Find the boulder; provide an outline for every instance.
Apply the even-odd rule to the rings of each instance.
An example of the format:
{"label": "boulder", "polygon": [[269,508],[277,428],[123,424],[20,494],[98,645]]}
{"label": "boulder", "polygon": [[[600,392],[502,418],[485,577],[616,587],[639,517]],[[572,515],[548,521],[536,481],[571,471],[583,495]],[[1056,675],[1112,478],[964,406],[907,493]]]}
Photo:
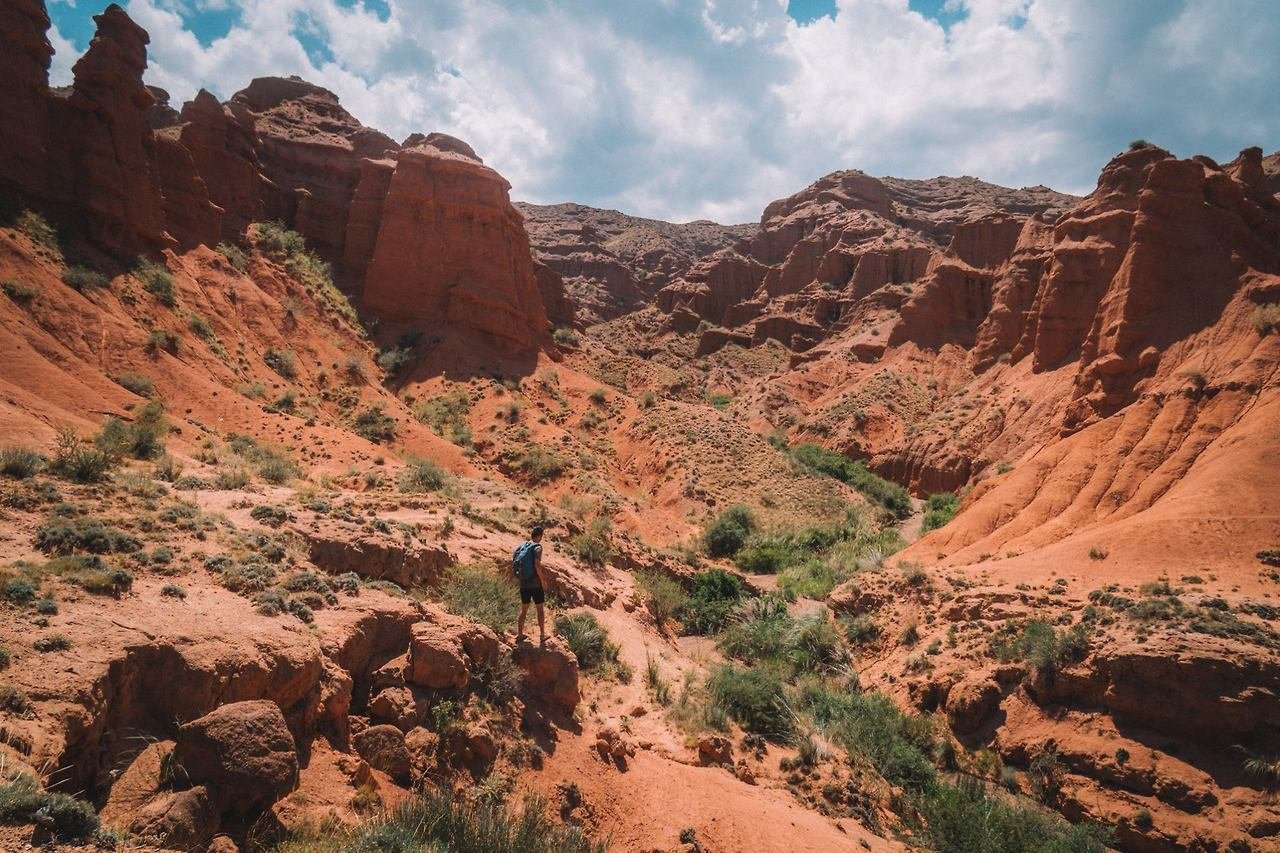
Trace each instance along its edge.
{"label": "boulder", "polygon": [[371,687],[375,690],[388,687],[405,687],[405,677],[409,666],[408,653],[395,658],[374,670],[371,675]]}
{"label": "boulder", "polygon": [[403,539],[375,532],[353,532],[348,528],[335,522],[324,522],[316,531],[306,531],[310,561],[329,572],[336,574],[352,572],[366,578],[390,581],[406,589],[438,582],[444,570],[455,564],[456,560],[443,545],[419,542],[404,543]]}
{"label": "boulder", "polygon": [[406,687],[389,687],[383,689],[370,700],[368,708],[371,717],[396,726],[406,732],[421,722],[418,704],[412,691]]}
{"label": "boulder", "polygon": [[946,698],[946,711],[950,725],[957,733],[968,733],[977,729],[994,714],[1001,700],[1001,690],[999,685],[990,673],[984,671],[969,674],[950,688]]}
{"label": "boulder", "polygon": [[353,741],[356,751],[373,768],[384,772],[403,785],[409,782],[412,763],[410,753],[406,746],[405,735],[395,726],[382,724],[369,727],[353,737]]}
{"label": "boulder", "polygon": [[598,732],[594,746],[602,759],[615,761],[624,766],[629,758],[634,756],[636,750],[634,744],[624,735],[611,725],[606,725]]}
{"label": "boulder", "polygon": [[297,786],[299,767],[294,739],[278,706],[265,699],[228,704],[179,728],[173,759],[193,784],[204,784],[213,795],[221,812],[248,815],[270,805]]}
{"label": "boulder", "polygon": [[132,835],[170,849],[187,850],[200,848],[212,839],[220,824],[220,819],[214,800],[205,786],[196,786],[186,790],[164,793],[138,811],[128,826],[128,831]]}
{"label": "boulder", "polygon": [[572,712],[579,700],[579,670],[576,657],[563,639],[551,634],[543,646],[524,643],[517,645],[513,653],[513,661],[524,673],[524,693],[545,701],[566,712]]}
{"label": "boulder", "polygon": [[411,729],[405,736],[405,745],[410,757],[411,768],[416,777],[420,777],[436,764],[439,751],[440,738],[437,734],[421,726]]}
{"label": "boulder", "polygon": [[239,848],[231,837],[224,835],[219,835],[212,840],[205,849],[205,853],[240,853]]}
{"label": "boulder", "polygon": [[697,748],[699,763],[703,765],[733,765],[732,742],[727,738],[720,735],[704,735],[697,741]]}
{"label": "boulder", "polygon": [[443,626],[430,622],[421,622],[412,626],[408,663],[407,680],[412,684],[431,689],[464,689],[469,682],[470,670],[460,638]]}

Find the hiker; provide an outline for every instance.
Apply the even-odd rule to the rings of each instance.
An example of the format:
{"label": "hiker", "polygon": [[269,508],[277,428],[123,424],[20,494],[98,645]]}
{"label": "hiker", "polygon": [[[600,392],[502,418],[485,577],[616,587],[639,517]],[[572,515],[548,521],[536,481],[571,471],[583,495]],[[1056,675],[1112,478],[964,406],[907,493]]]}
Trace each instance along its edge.
{"label": "hiker", "polygon": [[541,563],[543,550],[541,543],[544,531],[541,525],[532,527],[529,539],[517,547],[513,554],[513,571],[519,581],[521,604],[516,641],[518,643],[525,637],[524,628],[530,601],[536,604],[541,646],[545,644],[544,604],[545,598],[545,587]]}

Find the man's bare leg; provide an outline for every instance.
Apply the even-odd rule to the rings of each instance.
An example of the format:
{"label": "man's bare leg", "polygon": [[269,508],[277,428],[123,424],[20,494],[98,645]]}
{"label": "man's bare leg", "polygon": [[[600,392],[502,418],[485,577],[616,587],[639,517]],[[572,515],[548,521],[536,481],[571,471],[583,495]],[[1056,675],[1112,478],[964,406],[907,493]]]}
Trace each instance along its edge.
{"label": "man's bare leg", "polygon": [[[524,638],[524,629],[529,603],[522,603],[518,618],[517,641]],[[539,622],[541,627],[541,606],[539,606]]]}
{"label": "man's bare leg", "polygon": [[536,603],[537,618],[540,635],[540,644],[545,646],[544,607],[542,603]]}

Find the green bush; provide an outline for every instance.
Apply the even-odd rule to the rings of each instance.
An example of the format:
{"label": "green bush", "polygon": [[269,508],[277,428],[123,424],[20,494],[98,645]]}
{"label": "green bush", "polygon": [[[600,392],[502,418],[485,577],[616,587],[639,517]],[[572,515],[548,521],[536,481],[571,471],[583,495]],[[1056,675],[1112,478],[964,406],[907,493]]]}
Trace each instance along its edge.
{"label": "green bush", "polygon": [[858,645],[872,642],[880,636],[880,629],[869,615],[862,614],[843,618],[841,622],[846,638],[851,644]]}
{"label": "green bush", "polygon": [[84,266],[74,265],[66,268],[60,277],[64,283],[76,290],[83,293],[108,287],[111,280],[104,274]]}
{"label": "green bush", "polygon": [[151,397],[155,394],[154,384],[149,378],[134,372],[125,371],[111,376],[113,381],[130,392],[143,397]]}
{"label": "green bush", "polygon": [[54,835],[61,841],[79,841],[88,839],[100,828],[99,820],[91,805],[64,794],[41,791],[36,781],[28,775],[19,775],[0,783],[0,824],[29,824],[37,811],[42,812],[51,821]]}
{"label": "green bush", "polygon": [[[32,706],[29,697],[19,689],[9,685],[0,685],[0,711],[6,711],[21,716],[30,712]],[[4,822],[4,814],[2,806],[0,806],[0,822]],[[0,793],[0,803],[3,803],[3,795]],[[8,658],[6,657],[6,668],[8,664]]]}
{"label": "green bush", "polygon": [[688,602],[682,615],[685,631],[696,634],[713,633],[723,627],[735,607],[745,594],[745,587],[740,578],[719,568],[694,574]]}
{"label": "green bush", "polygon": [[510,457],[512,465],[516,472],[532,485],[537,485],[557,479],[565,472],[567,465],[561,457],[544,447],[534,445]]}
{"label": "green bush", "polygon": [[33,642],[33,647],[37,652],[46,653],[69,650],[72,646],[72,642],[66,635],[59,633],[53,633],[40,637]]}
{"label": "green bush", "polygon": [[291,350],[270,349],[264,354],[263,359],[267,366],[285,379],[294,379],[297,375],[297,360],[295,355]]}
{"label": "green bush", "polygon": [[450,474],[442,467],[430,459],[410,457],[398,476],[398,486],[401,491],[407,493],[423,493],[439,491],[446,488],[452,479]]}
{"label": "green bush", "polygon": [[792,564],[796,555],[782,543],[775,540],[766,540],[757,542],[750,542],[737,552],[734,563],[740,570],[753,574],[777,574]]}
{"label": "green bush", "polygon": [[750,509],[743,505],[735,505],[726,509],[707,526],[703,534],[703,544],[708,555],[712,557],[732,557],[741,549],[756,526],[754,517]]}
{"label": "green bush", "polygon": [[117,463],[118,459],[98,448],[83,442],[73,429],[68,427],[60,431],[57,437],[55,455],[49,469],[57,476],[81,483],[99,483]]}
{"label": "green bush", "polygon": [[953,519],[959,507],[960,500],[954,493],[945,492],[930,495],[925,504],[922,526],[922,532],[926,532],[943,527]]}
{"label": "green bush", "polygon": [[778,673],[767,667],[743,669],[727,663],[712,670],[707,686],[712,702],[723,710],[747,731],[777,741],[784,741],[793,733],[794,721],[784,695],[784,682]]}
{"label": "green bush", "polygon": [[422,401],[415,405],[413,412],[416,419],[430,427],[436,434],[462,446],[468,446],[471,442],[471,432],[467,421],[467,417],[471,404],[470,395],[465,387],[458,387],[439,397]]}
{"label": "green bush", "polygon": [[559,614],[555,617],[554,632],[564,638],[574,653],[580,667],[586,671],[595,671],[607,666],[618,667],[620,646],[610,640],[608,632],[592,614],[584,612],[571,615]]}
{"label": "green bush", "polygon": [[548,819],[546,806],[538,800],[527,800],[518,812],[510,812],[492,799],[470,802],[447,786],[414,794],[395,808],[349,829],[338,831],[310,828],[283,842],[276,853],[418,853],[422,851],[448,851],[452,853],[604,853],[607,845],[586,840],[576,827],[555,825]]}
{"label": "green bush", "polygon": [[929,756],[935,745],[929,719],[904,715],[889,697],[878,693],[864,693],[836,690],[825,684],[816,684],[803,689],[798,701],[798,709],[803,711],[839,745],[869,761],[885,779],[912,792],[921,792],[936,783],[936,772]]}
{"label": "green bush", "polygon": [[40,213],[27,209],[22,211],[14,223],[14,227],[34,242],[60,256],[61,252],[59,238],[55,227]]}
{"label": "green bush", "polygon": [[1273,333],[1280,334],[1280,303],[1270,303],[1257,306],[1252,314],[1252,323],[1258,335],[1263,336]]}
{"label": "green bush", "polygon": [[39,471],[45,461],[38,453],[28,448],[15,446],[0,447],[0,476],[16,479],[30,479]]}
{"label": "green bush", "polygon": [[14,604],[21,605],[28,604],[35,600],[38,591],[36,586],[29,580],[25,578],[9,578],[3,588],[3,597]]}
{"label": "green bush", "polygon": [[224,242],[220,242],[217,246],[217,250],[228,262],[236,271],[243,273],[247,272],[249,268],[249,261],[248,257],[242,249],[235,245]]}
{"label": "green bush", "polygon": [[577,347],[579,344],[579,338],[572,328],[561,326],[555,329],[553,333],[553,340],[559,345],[569,347]]}
{"label": "green bush", "polygon": [[684,610],[690,599],[688,594],[679,583],[666,575],[655,571],[651,572],[640,571],[634,574],[635,581],[642,592],[645,604],[656,624],[661,626],[678,617]]}
{"label": "green bush", "polygon": [[586,531],[573,537],[570,542],[571,551],[582,561],[592,566],[602,566],[606,564],[612,555],[611,535],[612,531],[612,525],[608,519],[598,518],[591,521]]}
{"label": "green bush", "polygon": [[175,355],[181,350],[181,337],[175,332],[157,327],[151,331],[147,339],[147,349],[154,354],[165,351]]}
{"label": "green bush", "polygon": [[353,421],[353,431],[358,435],[373,443],[392,442],[396,436],[396,421],[384,412],[382,404],[374,404],[357,413]]}
{"label": "green bush", "polygon": [[147,259],[140,259],[138,266],[134,269],[134,274],[141,282],[145,290],[154,295],[161,304],[171,308],[177,305],[176,291],[173,278],[166,266]]}
{"label": "green bush", "polygon": [[508,580],[481,566],[462,564],[451,568],[445,574],[441,589],[442,597],[446,607],[450,612],[482,623],[500,633],[514,626],[518,615],[519,598],[515,588]]}
{"label": "green bush", "polygon": [[991,653],[1000,661],[1025,661],[1039,670],[1052,671],[1064,664],[1083,659],[1089,651],[1089,642],[1084,625],[1077,625],[1065,631],[1056,631],[1050,623],[1039,619],[1026,621],[1020,625],[1005,625],[990,641]]}
{"label": "green bush", "polygon": [[413,363],[416,357],[416,350],[411,347],[398,346],[381,350],[376,359],[378,366],[388,374],[394,376]]}
{"label": "green bush", "polygon": [[789,673],[830,671],[847,662],[848,658],[838,633],[823,611],[798,619],[789,616],[785,601],[772,595],[743,602],[735,612],[720,636],[719,645],[725,654],[751,665],[766,664],[775,669]]}
{"label": "green bush", "polygon": [[1091,825],[1071,825],[1057,816],[1019,801],[988,793],[982,781],[962,775],[955,784],[939,784],[931,788],[921,802],[920,810],[925,820],[925,836],[929,849],[945,853],[969,853],[974,850],[995,853],[1024,853],[1029,850],[1047,853],[1102,853],[1111,842],[1110,832]]}

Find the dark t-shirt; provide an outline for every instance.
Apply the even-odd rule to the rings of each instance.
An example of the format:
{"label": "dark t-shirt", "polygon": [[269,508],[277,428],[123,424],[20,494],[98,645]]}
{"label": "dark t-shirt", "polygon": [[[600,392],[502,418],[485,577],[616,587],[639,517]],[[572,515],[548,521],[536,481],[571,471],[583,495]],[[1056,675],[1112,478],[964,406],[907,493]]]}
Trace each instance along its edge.
{"label": "dark t-shirt", "polygon": [[[528,578],[520,577],[520,587],[524,589],[533,589],[541,587],[541,581],[536,571]],[[536,566],[540,560],[542,555],[542,546],[535,542],[533,548],[534,561]]]}

